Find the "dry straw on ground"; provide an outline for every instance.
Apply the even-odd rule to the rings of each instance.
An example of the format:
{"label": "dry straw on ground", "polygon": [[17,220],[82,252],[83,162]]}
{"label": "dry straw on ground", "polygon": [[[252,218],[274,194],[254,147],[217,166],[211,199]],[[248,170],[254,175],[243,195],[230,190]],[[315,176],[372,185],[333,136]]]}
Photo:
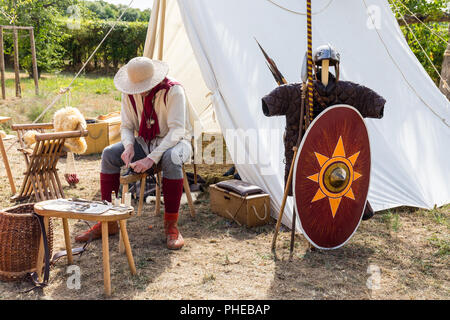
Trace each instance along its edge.
{"label": "dry straw on ground", "polygon": [[[278,260],[274,260],[270,247],[274,224],[254,229],[245,229],[210,212],[208,196],[205,192],[196,203],[198,214],[194,220],[188,215],[188,209],[184,206],[180,226],[187,244],[181,251],[173,252],[165,249],[162,216],[153,216],[153,205],[145,205],[145,216],[132,218],[129,222],[129,233],[138,273],[135,277],[130,275],[125,256],[118,253],[118,236],[111,237],[111,273],[113,292],[112,299],[449,299],[449,207],[431,211],[403,209],[379,213],[372,219],[363,223],[351,241],[341,249],[329,252],[322,251],[308,252],[306,240],[298,235],[293,262],[288,261],[290,232],[282,231],[278,243]],[[101,263],[101,242],[94,242],[82,257],[76,257],[75,262],[81,269],[81,290],[67,289],[66,261],[61,260],[52,268],[50,285],[41,293],[37,291],[25,294],[19,293],[29,287],[29,283],[0,283],[0,299],[104,299]],[[100,156],[89,156],[78,159],[77,164],[81,182],[76,189],[65,188],[67,195],[95,199],[99,198],[98,170],[100,162]],[[20,185],[23,160],[16,151],[11,151],[9,155],[17,185]],[[9,199],[10,188],[3,170],[0,179],[1,207],[10,206]],[[63,238],[61,222],[55,221],[55,249],[63,249]],[[370,290],[367,285],[368,279],[377,281],[368,266],[380,267],[379,285]],[[81,221],[71,221],[72,238],[87,226]],[[201,174],[222,173],[227,167],[201,167]],[[64,165],[65,160],[61,159],[60,168]]]}

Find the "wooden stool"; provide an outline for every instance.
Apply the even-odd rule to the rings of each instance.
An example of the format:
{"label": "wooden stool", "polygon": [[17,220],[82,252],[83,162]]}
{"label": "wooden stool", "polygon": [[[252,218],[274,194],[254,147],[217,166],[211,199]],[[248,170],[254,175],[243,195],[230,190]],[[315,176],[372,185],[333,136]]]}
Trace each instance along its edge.
{"label": "wooden stool", "polygon": [[[125,222],[129,218],[134,214],[134,209],[129,207],[124,211],[118,211],[111,209],[104,213],[100,214],[94,214],[59,211],[44,209],[45,207],[59,200],[48,200],[35,204],[34,208],[36,213],[44,217],[44,224],[47,231],[50,217],[62,218],[63,224],[65,243],[67,253],[68,265],[73,264],[72,248],[71,246],[68,219],[78,219],[90,221],[101,222],[102,230],[102,246],[103,264],[104,286],[104,291],[107,296],[111,296],[110,266],[109,257],[109,245],[108,222],[119,221],[121,234],[125,248],[126,253],[131,274],[136,275],[136,270]],[[41,237],[37,266],[37,269],[40,277],[42,272],[44,253],[44,245]]]}
{"label": "wooden stool", "polygon": [[[122,203],[125,203],[125,197],[124,195],[128,192],[129,184],[134,183],[140,181],[141,183],[139,199],[138,210],[137,216],[141,216],[142,214],[146,180],[148,173],[138,173],[134,174],[131,174],[120,178],[120,184],[123,185],[122,194]],[[157,176],[156,190],[155,216],[159,214],[161,210],[161,183],[162,185],[161,172],[162,170],[160,166],[157,166],[155,172]],[[183,181],[184,189],[187,198],[191,216],[195,218],[195,210],[186,173],[183,165]]]}
{"label": "wooden stool", "polygon": [[143,205],[145,188],[146,183],[146,179],[148,175],[147,173],[142,173],[140,174],[132,174],[125,176],[121,176],[120,179],[120,183],[123,187],[122,192],[122,203],[125,203],[125,194],[128,193],[129,189],[129,184],[134,183],[139,181],[141,182],[140,187],[140,191],[138,209],[137,216],[141,216],[142,214]]}
{"label": "wooden stool", "polygon": [[[120,176],[120,184],[123,186],[122,191],[122,198],[121,202],[125,205],[125,196],[127,192],[128,194],[129,188],[129,184],[139,181],[141,182],[140,186],[140,191],[138,209],[137,217],[142,215],[144,196],[147,175],[149,174],[145,173],[139,174],[132,174],[125,176]],[[124,253],[126,248],[123,240],[122,239],[122,233],[119,233],[119,252]],[[126,226],[126,220],[125,222],[125,228]],[[119,228],[122,229],[122,226]]]}
{"label": "wooden stool", "polygon": [[[189,184],[187,176],[183,164],[182,172],[183,170],[183,180],[184,190],[186,194],[187,199],[190,211],[191,217],[195,217],[196,214],[195,209],[193,202]],[[161,170],[157,170],[156,196],[155,211],[155,215],[156,215],[160,214],[161,208],[161,189],[160,187],[162,183],[161,174]]]}
{"label": "wooden stool", "polygon": [[[120,178],[120,184],[123,185],[122,192],[122,203],[125,203],[125,195],[129,189],[129,184],[134,183],[140,180],[141,183],[137,216],[141,216],[142,214],[146,180],[148,173],[135,173]],[[155,215],[159,215],[161,211],[161,189],[160,187],[162,182],[161,175],[162,168],[158,165],[155,170],[157,175],[156,192]],[[195,218],[195,210],[189,185],[187,177],[185,170],[183,165],[183,180],[184,188],[187,198],[191,216]],[[121,237],[121,232],[119,235],[119,250],[120,254],[125,252],[125,247]]]}

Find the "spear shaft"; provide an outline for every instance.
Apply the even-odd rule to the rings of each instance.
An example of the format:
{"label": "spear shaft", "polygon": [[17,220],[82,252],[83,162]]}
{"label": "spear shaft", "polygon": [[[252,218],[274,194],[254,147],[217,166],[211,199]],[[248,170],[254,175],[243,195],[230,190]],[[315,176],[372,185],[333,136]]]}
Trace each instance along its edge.
{"label": "spear shaft", "polygon": [[[293,148],[294,154],[285,188],[284,194],[272,242],[272,251],[275,251],[277,237],[283,216],[289,190],[292,184],[294,166],[300,144],[303,137],[303,128],[305,109],[306,92],[308,96],[308,110],[305,123],[305,131],[308,127],[313,119],[313,76],[312,69],[313,65],[312,52],[312,21],[311,0],[306,0],[307,10],[307,53],[306,57],[307,61],[307,82],[302,73],[302,99],[300,117],[299,134],[296,146]],[[295,236],[295,225],[296,217],[294,208],[292,218],[290,254],[290,258],[292,258],[294,248]]]}

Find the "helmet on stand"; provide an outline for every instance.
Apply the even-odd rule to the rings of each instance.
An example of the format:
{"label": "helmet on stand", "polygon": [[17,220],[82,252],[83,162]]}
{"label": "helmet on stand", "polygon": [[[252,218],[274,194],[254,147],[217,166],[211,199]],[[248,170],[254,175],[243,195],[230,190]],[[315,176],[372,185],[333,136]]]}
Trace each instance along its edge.
{"label": "helmet on stand", "polygon": [[318,47],[314,52],[313,57],[315,76],[317,80],[318,68],[322,66],[322,61],[325,60],[329,60],[330,64],[330,66],[334,66],[335,67],[336,75],[336,81],[339,81],[339,73],[340,59],[340,55],[338,51],[330,44],[326,44],[328,45],[323,45]]}

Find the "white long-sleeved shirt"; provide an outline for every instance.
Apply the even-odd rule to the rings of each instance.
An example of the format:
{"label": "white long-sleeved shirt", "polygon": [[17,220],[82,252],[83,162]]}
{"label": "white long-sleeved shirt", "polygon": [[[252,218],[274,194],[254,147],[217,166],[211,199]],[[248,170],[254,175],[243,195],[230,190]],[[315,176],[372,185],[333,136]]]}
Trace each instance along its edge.
{"label": "white long-sleeved shirt", "polygon": [[165,151],[173,147],[184,138],[189,142],[191,138],[193,129],[192,118],[189,114],[190,110],[184,89],[179,85],[175,85],[169,89],[167,96],[167,105],[164,98],[166,90],[160,90],[155,97],[154,108],[158,118],[160,132],[148,145],[142,137],[136,136],[139,130],[143,108],[143,97],[139,94],[133,96],[136,103],[137,115],[127,94],[122,94],[121,127],[121,139],[124,147],[134,144],[135,140],[140,144],[147,156],[153,160],[157,164]]}

